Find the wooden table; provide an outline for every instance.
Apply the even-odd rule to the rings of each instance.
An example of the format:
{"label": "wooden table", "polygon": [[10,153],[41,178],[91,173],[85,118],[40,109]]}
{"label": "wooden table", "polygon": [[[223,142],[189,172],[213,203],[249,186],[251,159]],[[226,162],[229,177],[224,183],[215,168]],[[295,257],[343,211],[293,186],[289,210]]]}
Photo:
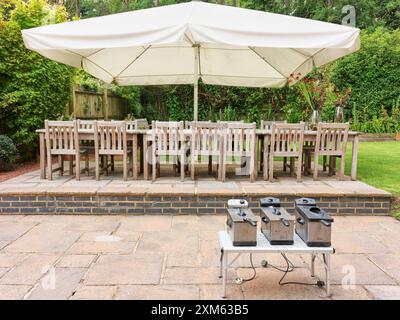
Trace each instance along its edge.
{"label": "wooden table", "polygon": [[[149,163],[150,165],[148,150],[149,144],[152,139],[152,129],[138,129],[136,130],[127,130],[127,139],[133,143],[133,156],[135,161],[137,154],[137,148],[134,147],[138,145],[138,140],[142,137],[143,140],[141,154],[141,167],[143,170],[144,179],[147,180],[149,175]],[[358,132],[350,131],[348,137],[348,142],[352,144],[352,156],[351,179],[356,181],[357,169],[358,146],[359,136]],[[41,179],[46,179],[46,154],[45,150],[46,146],[45,141],[45,129],[39,129],[35,131],[39,133],[40,141],[40,175]],[[270,140],[271,134],[270,130],[257,129],[256,132],[257,139],[254,149],[256,159],[258,159],[258,148],[260,139],[264,142],[264,151]],[[94,135],[93,131],[86,129],[81,129],[79,132],[79,140],[94,140]],[[304,141],[316,142],[317,131],[307,130],[304,133]],[[184,135],[189,139],[191,135],[191,129],[184,129]],[[254,170],[255,178],[258,173],[258,164]],[[137,170],[134,170],[133,178],[137,180]],[[263,152],[264,164],[267,156],[267,152]],[[134,168],[137,168],[137,163],[134,161]],[[268,179],[267,178],[264,172],[264,179]]]}

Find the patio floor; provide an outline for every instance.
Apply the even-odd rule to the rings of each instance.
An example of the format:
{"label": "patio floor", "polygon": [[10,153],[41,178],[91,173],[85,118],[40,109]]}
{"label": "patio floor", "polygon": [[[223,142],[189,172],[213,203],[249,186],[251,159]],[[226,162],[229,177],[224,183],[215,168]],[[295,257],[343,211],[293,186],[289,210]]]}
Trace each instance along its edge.
{"label": "patio floor", "polygon": [[[225,217],[220,215],[208,216],[81,216],[45,215],[28,216],[18,215],[0,215],[0,299],[219,299],[221,291],[218,269],[219,257],[217,231],[224,229]],[[335,217],[333,237],[336,253],[332,258],[333,299],[400,299],[400,221],[388,216],[351,217]],[[272,264],[284,266],[278,255],[257,255],[254,260],[257,267],[257,276],[255,280],[239,285],[232,283],[237,276],[248,277],[253,274],[246,256],[234,263],[234,267],[229,274],[228,298],[233,299],[326,299],[324,290],[313,286],[279,286],[280,272],[267,268],[260,268],[260,260],[267,259]],[[287,280],[307,282],[314,281],[310,278],[306,263],[310,259],[297,255],[288,255],[298,268],[287,276]],[[352,288],[345,288],[340,285],[348,279],[353,274],[356,285]]]}
{"label": "patio floor", "polygon": [[55,173],[52,181],[40,179],[39,169],[0,183],[0,194],[37,194],[41,193],[54,194],[70,193],[75,194],[144,194],[153,195],[157,194],[212,195],[236,195],[269,194],[318,195],[340,196],[344,195],[381,196],[390,196],[388,192],[373,187],[360,181],[351,181],[349,177],[345,177],[345,181],[340,181],[335,177],[321,176],[316,182],[309,176],[304,176],[302,182],[297,183],[295,178],[283,173],[272,183],[265,181],[260,177],[252,184],[247,176],[236,176],[232,173],[225,182],[218,181],[213,177],[208,176],[205,169],[199,174],[200,178],[193,181],[187,175],[183,183],[178,176],[174,177],[172,173],[166,173],[155,181],[141,179],[124,181],[120,172],[108,176],[102,175],[100,181],[96,181],[93,175],[87,176],[82,174],[80,182],[67,173],[63,176]]}

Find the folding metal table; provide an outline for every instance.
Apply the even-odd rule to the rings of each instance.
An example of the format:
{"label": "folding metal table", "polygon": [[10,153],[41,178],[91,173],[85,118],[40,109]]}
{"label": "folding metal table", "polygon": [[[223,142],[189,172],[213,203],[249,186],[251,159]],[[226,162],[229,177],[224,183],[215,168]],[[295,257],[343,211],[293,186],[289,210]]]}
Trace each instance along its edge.
{"label": "folding metal table", "polygon": [[[323,258],[322,261],[325,269],[326,281],[325,283],[327,296],[330,296],[330,280],[331,254],[335,254],[335,249],[332,247],[308,247],[300,237],[296,233],[294,236],[294,241],[293,245],[271,245],[262,233],[257,229],[257,246],[233,246],[230,236],[228,235],[227,231],[219,231],[218,235],[221,252],[220,277],[222,277],[222,297],[226,298],[226,293],[227,271],[230,265],[243,253],[286,253],[309,254],[311,255],[311,276],[314,277],[315,271],[315,260],[318,254],[321,254]],[[232,253],[237,253],[236,257],[228,263],[228,255]]]}

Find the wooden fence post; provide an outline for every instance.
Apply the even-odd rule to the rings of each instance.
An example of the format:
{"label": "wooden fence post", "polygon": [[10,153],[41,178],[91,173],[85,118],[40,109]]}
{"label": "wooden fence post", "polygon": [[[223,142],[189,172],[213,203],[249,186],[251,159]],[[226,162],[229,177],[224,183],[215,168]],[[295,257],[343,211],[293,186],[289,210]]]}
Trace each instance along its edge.
{"label": "wooden fence post", "polygon": [[76,119],[77,114],[76,105],[76,86],[74,83],[72,86],[72,110],[74,119]]}
{"label": "wooden fence post", "polygon": [[104,88],[103,97],[103,112],[104,120],[108,120],[109,114],[109,109],[108,96],[108,92],[107,88]]}

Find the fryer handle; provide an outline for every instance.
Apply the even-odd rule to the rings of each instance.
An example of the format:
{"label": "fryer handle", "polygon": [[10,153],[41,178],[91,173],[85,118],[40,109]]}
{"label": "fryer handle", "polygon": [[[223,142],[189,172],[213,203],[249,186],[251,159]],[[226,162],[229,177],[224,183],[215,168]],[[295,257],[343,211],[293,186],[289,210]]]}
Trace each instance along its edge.
{"label": "fryer handle", "polygon": [[246,218],[244,218],[243,221],[247,222],[254,227],[258,226],[256,225],[258,224],[254,221],[250,219]]}
{"label": "fryer handle", "polygon": [[290,225],[289,221],[287,219],[281,218],[281,221],[285,227],[289,227]]}
{"label": "fryer handle", "polygon": [[226,225],[229,227],[232,227],[232,220],[229,216],[226,221]]}
{"label": "fryer handle", "polygon": [[330,227],[331,225],[332,224],[328,221],[322,220],[320,220],[321,223],[327,227]]}
{"label": "fryer handle", "polygon": [[267,224],[268,223],[270,222],[269,218],[266,216],[265,216],[261,218],[262,221]]}
{"label": "fryer handle", "polygon": [[304,219],[300,217],[298,217],[297,220],[298,223],[302,225],[305,223]]}

